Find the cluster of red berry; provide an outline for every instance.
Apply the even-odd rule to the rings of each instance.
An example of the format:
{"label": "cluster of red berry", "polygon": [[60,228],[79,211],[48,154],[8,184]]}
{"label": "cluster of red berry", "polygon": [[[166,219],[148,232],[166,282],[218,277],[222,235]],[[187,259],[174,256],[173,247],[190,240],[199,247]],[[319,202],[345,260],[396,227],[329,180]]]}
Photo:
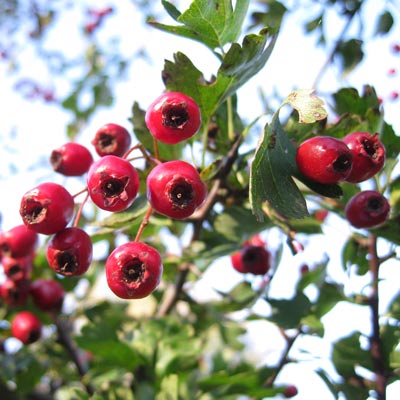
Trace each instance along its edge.
{"label": "cluster of red berry", "polygon": [[[44,182],[26,192],[22,197],[19,210],[23,224],[0,234],[0,254],[5,273],[11,277],[2,284],[0,292],[10,305],[23,305],[30,292],[40,307],[54,310],[61,307],[64,292],[57,281],[41,280],[34,284],[30,284],[29,277],[39,234],[51,236],[46,245],[46,255],[49,266],[58,274],[65,276],[80,276],[88,270],[92,261],[92,240],[88,233],[78,225],[84,204],[90,198],[95,205],[104,210],[114,212],[126,210],[132,205],[139,191],[139,174],[131,162],[139,157],[128,159],[133,150],[138,150],[146,161],[146,168],[150,169],[146,179],[146,191],[149,207],[134,241],[123,244],[114,249],[106,260],[105,271],[109,287],[119,298],[130,299],[143,298],[155,290],[160,281],[163,269],[161,257],[155,248],[140,241],[141,234],[153,211],[174,219],[183,219],[191,216],[206,198],[207,189],[197,170],[193,165],[181,160],[162,161],[148,151],[140,144],[131,147],[130,133],[120,125],[110,123],[101,127],[96,133],[92,143],[100,159],[94,160],[89,149],[78,143],[70,142],[51,152],[50,161],[54,170],[66,176],[81,176],[87,173],[87,186],[74,197],[60,183]],[[157,147],[157,141],[169,144],[174,144],[188,139],[197,133],[201,125],[201,115],[199,107],[193,99],[180,92],[166,92],[148,107],[146,114],[146,123]],[[29,343],[37,339],[37,318],[23,313],[26,322],[23,326],[30,326],[27,333],[21,328],[12,329],[13,334],[25,343]],[[77,208],[75,197],[86,192],[86,197]]]}
{"label": "cluster of red berry", "polygon": [[86,33],[91,34],[97,29],[98,29],[101,24],[106,16],[113,12],[113,8],[111,7],[107,7],[102,9],[96,10],[98,9],[92,9],[92,8],[87,11],[88,15],[91,17],[91,21],[87,22],[85,25],[84,30],[85,28]]}

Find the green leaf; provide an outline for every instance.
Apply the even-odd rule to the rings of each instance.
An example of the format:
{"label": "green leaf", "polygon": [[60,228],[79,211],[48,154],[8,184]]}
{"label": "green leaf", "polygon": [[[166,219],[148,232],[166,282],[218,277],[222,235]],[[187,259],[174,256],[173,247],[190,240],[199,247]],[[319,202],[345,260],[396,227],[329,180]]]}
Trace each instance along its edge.
{"label": "green leaf", "polygon": [[228,43],[236,41],[241,31],[244,19],[245,19],[249,3],[249,0],[237,1],[234,9],[230,0],[194,0],[186,11],[180,14],[179,11],[168,2],[164,0],[163,4],[167,11],[174,19],[182,24],[177,26],[165,25],[149,19],[148,23],[154,27],[170,33],[185,37],[201,42],[212,50],[217,48],[221,48]]}
{"label": "green leaf", "polygon": [[358,365],[370,370],[372,370],[371,354],[367,351],[360,348],[360,333],[356,332],[338,341],[334,345],[332,355],[332,360],[337,371],[341,375],[345,378],[355,376],[355,367]]}
{"label": "green leaf", "polygon": [[284,101],[283,104],[289,104],[298,112],[299,116],[299,123],[313,123],[321,120],[327,118],[327,113],[324,107],[324,101],[318,97],[314,93],[314,89],[302,89],[291,92]]}
{"label": "green leaf", "polygon": [[297,169],[295,162],[295,149],[285,133],[280,123],[278,112],[273,115],[271,123],[266,126],[255,153],[254,159],[251,165],[250,174],[250,201],[253,212],[259,221],[263,221],[262,204],[265,202],[284,217],[298,219],[309,216],[304,197],[292,178]]}
{"label": "green leaf", "polygon": [[298,293],[291,299],[267,299],[268,303],[270,304],[272,309],[272,313],[271,317],[268,317],[268,320],[277,324],[280,328],[286,329],[297,328],[302,319],[308,315],[311,309],[311,304],[308,298],[302,293]]}
{"label": "green leaf", "polygon": [[[259,35],[252,34],[245,37],[241,46],[237,43],[233,43],[225,56],[219,69],[217,77],[211,82],[207,82],[201,72],[193,64],[187,56],[179,52],[174,55],[174,61],[165,60],[163,75],[164,82],[168,90],[173,91],[180,91],[192,97],[198,104],[202,112],[202,117],[203,121],[208,121],[222,103],[229,97],[235,94],[238,88],[244,84],[264,67],[272,52],[276,39],[276,35],[270,36],[268,30],[262,30]],[[268,44],[268,39],[271,39]]]}
{"label": "green leaf", "polygon": [[360,242],[361,236],[353,236],[348,240],[342,250],[342,262],[343,268],[347,271],[350,267],[355,266],[357,267],[356,271],[358,275],[363,275],[367,273],[369,269],[369,265],[367,259],[368,251],[366,247],[361,245]]}
{"label": "green leaf", "polygon": [[392,318],[394,318],[400,321],[400,293],[395,297],[394,297],[389,306],[388,316]]}
{"label": "green leaf", "polygon": [[319,296],[314,308],[316,314],[319,319],[326,314],[336,306],[338,302],[347,300],[346,296],[344,295],[342,287],[340,285],[326,282],[320,287]]}
{"label": "green leaf", "polygon": [[385,123],[382,130],[380,138],[385,147],[386,151],[386,158],[390,158],[397,159],[400,152],[400,138],[396,133],[392,127],[392,126]]}
{"label": "green leaf", "polygon": [[380,15],[378,19],[377,24],[375,31],[375,35],[383,35],[388,34],[392,27],[393,27],[394,21],[392,14],[388,11],[385,11]]}
{"label": "green leaf", "polygon": [[386,221],[382,226],[375,228],[369,230],[379,237],[381,237],[397,245],[400,245],[400,214]]}
{"label": "green leaf", "polygon": [[161,384],[161,391],[156,395],[156,399],[154,400],[178,400],[179,398],[179,382],[178,375],[176,374],[170,374],[162,379]]}
{"label": "green leaf", "polygon": [[218,310],[225,312],[229,312],[241,310],[253,304],[254,301],[258,298],[259,294],[253,290],[249,282],[240,282],[228,293],[221,293],[224,297],[222,301],[216,302],[216,306]]}
{"label": "green leaf", "polygon": [[364,57],[364,53],[362,49],[363,41],[358,39],[351,39],[341,43],[338,47],[335,54],[335,58],[338,58],[341,65],[341,69],[344,74],[346,74],[350,72],[362,61]]}

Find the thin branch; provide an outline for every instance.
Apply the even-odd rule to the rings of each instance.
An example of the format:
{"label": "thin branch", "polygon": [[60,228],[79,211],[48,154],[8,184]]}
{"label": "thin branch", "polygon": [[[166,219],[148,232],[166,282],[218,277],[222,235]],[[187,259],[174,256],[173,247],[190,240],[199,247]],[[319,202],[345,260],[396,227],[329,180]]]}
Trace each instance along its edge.
{"label": "thin branch", "polygon": [[386,400],[386,389],[388,382],[388,374],[385,367],[383,348],[380,332],[379,315],[379,292],[378,288],[379,280],[379,273],[380,261],[377,252],[377,237],[372,234],[369,237],[369,242],[368,251],[370,256],[369,265],[370,271],[372,276],[371,291],[369,298],[369,302],[371,313],[372,332],[369,340],[370,344],[370,351],[375,374],[377,398],[379,400]]}

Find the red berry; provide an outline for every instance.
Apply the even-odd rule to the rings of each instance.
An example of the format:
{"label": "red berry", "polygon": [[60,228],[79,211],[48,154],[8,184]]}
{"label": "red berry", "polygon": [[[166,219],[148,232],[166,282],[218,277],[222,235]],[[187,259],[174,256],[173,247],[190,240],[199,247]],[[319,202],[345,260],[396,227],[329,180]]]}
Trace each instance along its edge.
{"label": "red berry", "polygon": [[52,151],[50,158],[50,162],[54,170],[55,171],[66,176],[80,176],[86,173],[93,161],[93,157],[88,149],[82,145],[74,142],[69,142]]}
{"label": "red berry", "polygon": [[318,209],[320,210],[316,210],[314,214],[315,219],[320,222],[324,222],[329,212],[327,211],[329,210],[322,209]]}
{"label": "red berry", "polygon": [[46,256],[50,267],[57,273],[66,276],[78,276],[84,274],[88,269],[92,260],[92,242],[90,237],[83,229],[76,227],[69,227],[59,232],[51,238],[47,245]]}
{"label": "red berry", "polygon": [[32,254],[27,256],[18,258],[14,258],[3,256],[1,261],[5,275],[11,279],[17,281],[26,279],[30,278],[33,265],[33,258]]}
{"label": "red berry", "polygon": [[147,178],[147,197],[154,210],[163,215],[176,219],[183,219],[191,216],[198,207],[202,204],[206,197],[207,193],[206,185],[201,179],[199,174],[195,168],[189,163],[178,160],[163,163],[158,165],[152,169]]}
{"label": "red berry", "polygon": [[102,126],[96,133],[94,138],[91,143],[93,144],[98,155],[102,157],[108,155],[112,155],[120,157],[130,148],[131,142],[131,137],[128,131],[123,127],[117,124],[109,123]]}
{"label": "red berry", "polygon": [[392,91],[389,96],[392,101],[393,99],[393,101],[398,99],[400,95],[398,91]]}
{"label": "red berry", "polygon": [[105,156],[93,163],[88,173],[87,183],[90,197],[95,204],[102,209],[115,212],[127,209],[133,202],[139,190],[139,177],[137,172],[130,162],[125,159],[111,155]]}
{"label": "red berry", "polygon": [[393,43],[392,50],[395,53],[400,53],[400,45],[399,43],[395,43],[394,45]]}
{"label": "red berry", "polygon": [[148,108],[145,117],[145,122],[151,134],[158,140],[164,143],[171,144],[175,144],[183,141],[195,135],[198,131],[201,125],[201,113],[198,105],[191,97],[179,92],[166,92],[157,98]]}
{"label": "red berry", "polygon": [[306,177],[314,181],[324,184],[333,184],[345,179],[350,174],[352,167],[352,154],[344,142],[336,138],[325,136],[315,136],[301,143],[297,149],[296,160],[299,171]]}
{"label": "red berry", "polygon": [[106,262],[105,268],[107,281],[110,288],[118,297],[125,299],[137,299],[145,297],[155,290],[160,281],[163,269],[161,258],[157,250],[146,244],[139,242],[129,242],[118,247],[111,253]]}
{"label": "red berry", "polygon": [[42,325],[40,321],[36,315],[28,311],[22,311],[16,314],[11,323],[11,332],[12,336],[20,340],[24,344],[30,344],[35,342],[40,339],[42,329]]}
{"label": "red berry", "polygon": [[231,261],[233,266],[238,272],[243,273],[250,273],[256,275],[264,275],[269,271],[270,267],[270,253],[262,246],[245,245],[241,250],[231,255]]}
{"label": "red berry", "polygon": [[256,234],[242,244],[245,245],[261,246],[265,247],[266,246],[266,242],[263,240],[259,234]]}
{"label": "red berry", "polygon": [[296,386],[292,385],[288,386],[287,386],[283,393],[283,396],[286,398],[290,398],[294,397],[298,394],[298,390]]}
{"label": "red berry", "polygon": [[30,285],[30,281],[26,279],[16,281],[10,278],[6,278],[4,282],[2,283],[1,288],[1,296],[5,302],[7,304],[11,306],[21,306],[25,304],[28,298],[29,294]]}
{"label": "red berry", "polygon": [[70,193],[61,185],[50,182],[41,184],[25,193],[22,199],[19,211],[25,225],[30,229],[38,233],[49,235],[53,234],[65,228],[73,216],[74,208],[74,200]]}
{"label": "red berry", "polygon": [[350,199],[345,208],[345,214],[347,219],[351,225],[357,228],[368,228],[376,226],[384,222],[388,217],[390,210],[390,205],[386,198],[378,192],[373,190],[367,190],[358,193]]}
{"label": "red berry", "polygon": [[300,268],[300,271],[301,275],[304,275],[310,272],[309,266],[306,264],[302,264]]}
{"label": "red berry", "polygon": [[24,257],[28,255],[33,252],[37,244],[38,238],[37,233],[28,228],[23,224],[16,226],[7,231],[0,233],[0,254],[8,256],[14,258],[19,258]]}
{"label": "red berry", "polygon": [[384,165],[385,161],[385,148],[379,138],[379,134],[371,134],[367,132],[353,132],[343,138],[344,141],[353,154],[353,166],[351,171],[345,180],[354,183],[358,183],[366,180],[370,178],[380,171]]}
{"label": "red berry", "polygon": [[57,312],[61,310],[63,302],[65,296],[65,292],[63,288],[59,282],[53,279],[38,279],[31,283],[30,293],[32,297],[34,303],[40,310],[45,311],[55,311]]}

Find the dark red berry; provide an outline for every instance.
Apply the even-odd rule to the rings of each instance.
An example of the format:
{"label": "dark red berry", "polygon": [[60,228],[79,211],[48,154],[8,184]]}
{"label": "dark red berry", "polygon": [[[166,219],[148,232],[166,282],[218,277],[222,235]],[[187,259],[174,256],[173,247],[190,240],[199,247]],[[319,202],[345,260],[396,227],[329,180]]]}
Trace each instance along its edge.
{"label": "dark red berry", "polygon": [[196,169],[191,164],[178,160],[163,163],[158,165],[152,169],[147,178],[147,197],[154,210],[163,215],[176,219],[183,219],[191,216],[198,207],[202,204],[206,197],[207,193],[206,185],[201,179],[199,174]]}
{"label": "dark red berry", "polygon": [[69,227],[59,232],[51,238],[47,245],[46,256],[50,267],[57,273],[66,276],[78,276],[84,274],[90,266],[92,259],[92,242],[90,237],[83,229],[76,227]]}
{"label": "dark red berry", "polygon": [[41,336],[42,329],[42,325],[40,321],[36,315],[28,311],[22,311],[16,314],[11,323],[11,332],[12,336],[20,340],[25,345],[33,343],[39,340]]}
{"label": "dark red berry", "polygon": [[55,171],[66,176],[80,176],[86,173],[93,161],[93,158],[89,150],[83,145],[73,142],[69,142],[52,151],[50,158],[50,162],[54,170]]}
{"label": "dark red berry", "polygon": [[30,279],[32,269],[33,265],[33,255],[28,255],[28,256],[17,258],[12,258],[4,255],[1,261],[5,275],[9,278],[15,281]]}
{"label": "dark red berry", "polygon": [[239,251],[234,253],[231,257],[231,261],[233,266],[238,272],[243,273],[250,273],[256,275],[264,275],[269,271],[270,267],[270,253],[262,246],[246,245]]}
{"label": "dark red berry", "polygon": [[56,183],[48,182],[41,184],[25,193],[21,201],[20,208],[20,214],[24,223],[28,228],[33,230],[38,233],[49,235],[53,234],[65,228],[72,218],[74,210],[74,200],[70,193],[62,186]]}
{"label": "dark red berry", "polygon": [[302,264],[300,268],[300,271],[301,275],[304,275],[309,273],[310,271],[310,269],[308,265],[306,264]]}
{"label": "dark red berry", "polygon": [[139,242],[129,242],[118,247],[111,253],[106,262],[105,268],[107,281],[110,288],[118,297],[125,299],[139,299],[147,296],[156,289],[161,279],[163,268],[161,258],[157,250],[146,244]]}
{"label": "dark red berry", "polygon": [[38,234],[24,225],[25,224],[23,224],[16,226],[7,231],[0,233],[0,254],[8,256],[14,258],[19,258],[24,257],[30,254],[35,250],[38,240]]}
{"label": "dark red berry", "polygon": [[95,204],[102,209],[115,212],[127,209],[133,202],[139,190],[139,177],[137,172],[130,162],[125,159],[111,155],[105,156],[93,163],[88,173],[87,183],[90,197]]}
{"label": "dark red berry", "polygon": [[58,312],[61,310],[63,302],[65,296],[65,292],[63,288],[59,282],[53,279],[38,279],[31,283],[30,293],[32,297],[34,303],[40,310],[45,311],[54,311]]}
{"label": "dark red berry", "polygon": [[145,117],[146,124],[151,134],[158,140],[164,143],[171,144],[175,144],[183,141],[195,135],[198,131],[201,125],[201,115],[199,107],[195,101],[191,97],[179,92],[166,92],[157,98],[148,108]]}
{"label": "dark red berry", "polygon": [[346,144],[353,154],[353,166],[350,173],[345,180],[354,183],[358,183],[369,179],[382,169],[384,165],[386,152],[384,146],[380,140],[378,134],[371,134],[367,132],[353,132],[343,138],[344,143]]}
{"label": "dark red berry", "polygon": [[313,181],[325,184],[333,184],[345,179],[350,174],[352,167],[352,153],[344,142],[336,138],[325,136],[314,136],[300,144],[297,150],[296,156],[296,160],[299,171],[306,177]]}
{"label": "dark red berry", "polygon": [[345,214],[347,219],[351,225],[357,228],[369,228],[382,224],[387,218],[390,211],[390,205],[386,198],[378,192],[373,190],[367,190],[358,193],[350,199],[345,208]]}
{"label": "dark red berry", "polygon": [[102,126],[96,133],[94,138],[91,143],[93,144],[98,155],[102,157],[108,155],[112,155],[120,157],[130,148],[131,142],[131,137],[128,131],[123,127],[117,124],[109,123]]}
{"label": "dark red berry", "polygon": [[286,398],[290,398],[294,397],[298,394],[298,390],[296,386],[292,385],[288,386],[287,386],[283,393],[283,396]]}
{"label": "dark red berry", "polygon": [[18,280],[17,281],[10,278],[6,278],[1,286],[1,296],[6,304],[16,307],[17,306],[21,306],[25,304],[27,300],[29,295],[30,285],[30,281],[26,279]]}

